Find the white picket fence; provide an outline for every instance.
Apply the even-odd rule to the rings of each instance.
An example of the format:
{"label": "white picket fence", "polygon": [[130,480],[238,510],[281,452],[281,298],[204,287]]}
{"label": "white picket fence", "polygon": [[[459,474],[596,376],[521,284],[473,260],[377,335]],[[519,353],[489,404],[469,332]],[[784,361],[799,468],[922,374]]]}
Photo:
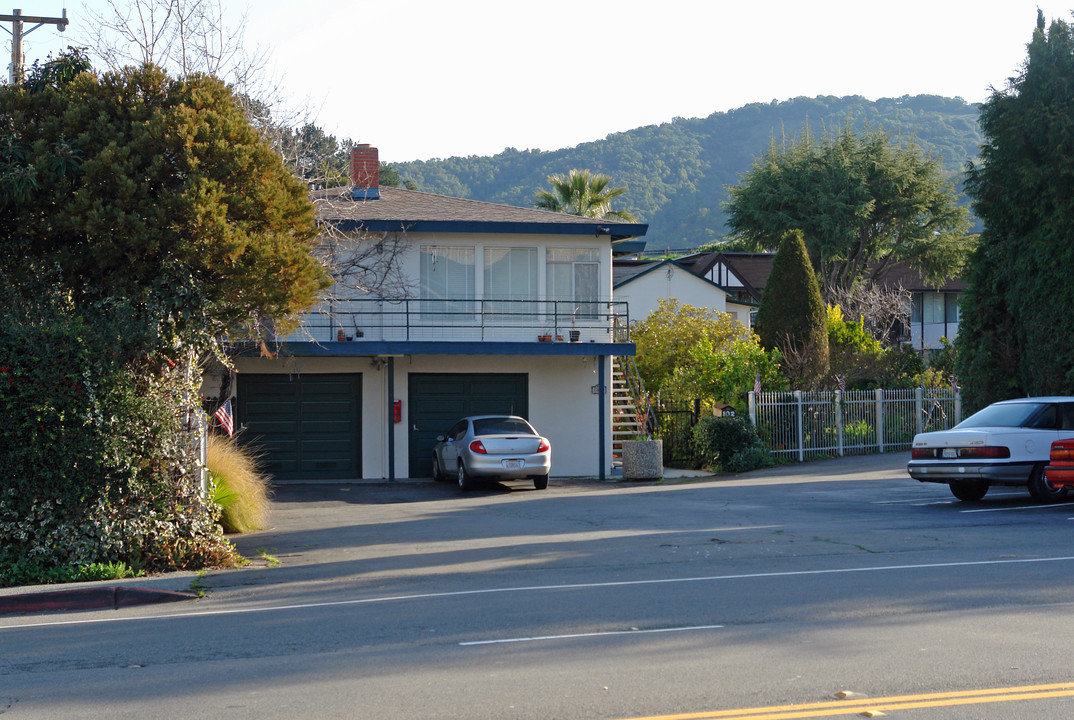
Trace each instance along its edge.
{"label": "white picket fence", "polygon": [[855,455],[910,449],[914,434],[925,431],[948,429],[961,421],[961,396],[956,389],[915,388],[911,390],[893,390],[810,392],[749,392],[749,418],[768,448],[775,456],[791,456],[802,462],[808,457]]}

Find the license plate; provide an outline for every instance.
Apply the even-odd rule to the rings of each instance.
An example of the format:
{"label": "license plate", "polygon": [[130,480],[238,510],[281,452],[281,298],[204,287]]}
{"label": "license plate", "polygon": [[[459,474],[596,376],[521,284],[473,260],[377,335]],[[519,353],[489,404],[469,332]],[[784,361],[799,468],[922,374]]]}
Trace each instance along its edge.
{"label": "license plate", "polygon": [[944,448],[942,452],[942,457],[946,459],[952,459],[957,458],[957,450],[954,448]]}
{"label": "license plate", "polygon": [[519,459],[514,459],[510,460],[504,460],[504,468],[507,470],[518,470],[523,468],[523,461]]}

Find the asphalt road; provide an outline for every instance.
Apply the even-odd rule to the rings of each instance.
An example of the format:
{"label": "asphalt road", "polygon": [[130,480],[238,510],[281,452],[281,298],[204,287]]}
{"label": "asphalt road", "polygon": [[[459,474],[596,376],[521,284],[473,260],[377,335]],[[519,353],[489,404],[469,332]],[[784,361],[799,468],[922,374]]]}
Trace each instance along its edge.
{"label": "asphalt road", "polygon": [[1017,718],[1074,716],[1070,615],[1074,593],[1074,552],[1069,541],[1074,505],[1038,506],[1021,490],[996,490],[980,503],[960,503],[942,486],[917,484],[904,474],[905,453],[813,463],[725,477],[647,484],[554,481],[546,492],[523,482],[486,485],[470,495],[433,482],[279,486],[272,529],[235,539],[251,566],[204,576],[176,575],[138,582],[168,589],[205,588],[204,598],[167,605],[0,617],[0,714],[14,718],[281,717],[437,718],[844,717],[878,712],[904,718]]}

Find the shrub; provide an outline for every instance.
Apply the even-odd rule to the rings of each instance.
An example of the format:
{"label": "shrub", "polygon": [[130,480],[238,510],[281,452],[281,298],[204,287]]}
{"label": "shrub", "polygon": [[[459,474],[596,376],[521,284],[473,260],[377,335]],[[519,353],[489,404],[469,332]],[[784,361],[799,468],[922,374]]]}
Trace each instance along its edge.
{"label": "shrub", "polygon": [[700,420],[694,429],[694,449],[699,462],[712,468],[732,472],[740,472],[770,465],[772,459],[748,419],[740,417],[708,417]]}
{"label": "shrub", "polygon": [[213,488],[213,501],[221,507],[220,522],[226,533],[243,533],[261,529],[266,525],[270,504],[270,493],[268,485],[268,477],[259,471],[256,457],[248,450],[237,445],[232,439],[217,435],[211,435],[208,442],[207,455],[207,464]]}

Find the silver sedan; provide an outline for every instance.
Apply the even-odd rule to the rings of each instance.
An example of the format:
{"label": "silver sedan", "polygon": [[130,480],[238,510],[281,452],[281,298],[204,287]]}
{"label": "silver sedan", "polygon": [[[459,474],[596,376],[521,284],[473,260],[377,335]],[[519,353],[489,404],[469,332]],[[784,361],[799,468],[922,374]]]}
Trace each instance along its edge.
{"label": "silver sedan", "polygon": [[471,489],[474,477],[489,477],[515,479],[532,478],[536,490],[547,488],[551,462],[550,442],[543,437],[522,417],[505,415],[483,415],[462,418],[443,435],[437,437],[438,442],[433,449],[433,475],[438,482],[454,475],[461,490]]}

